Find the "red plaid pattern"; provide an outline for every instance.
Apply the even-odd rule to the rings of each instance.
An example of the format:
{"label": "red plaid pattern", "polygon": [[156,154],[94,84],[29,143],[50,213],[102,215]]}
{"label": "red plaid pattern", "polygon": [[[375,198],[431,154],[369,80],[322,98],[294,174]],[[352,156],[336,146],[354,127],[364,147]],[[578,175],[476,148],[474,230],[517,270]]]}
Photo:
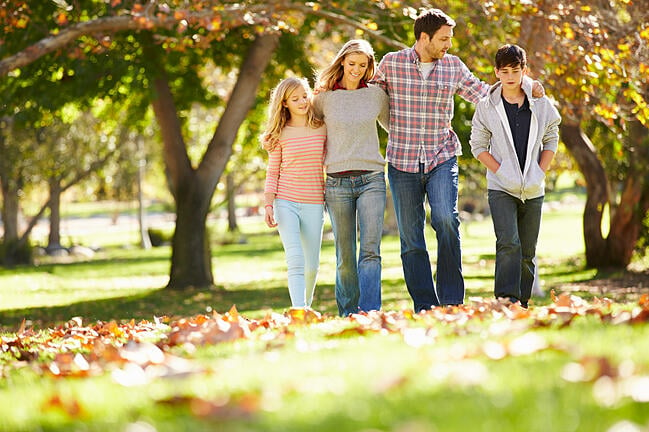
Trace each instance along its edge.
{"label": "red plaid pattern", "polygon": [[389,137],[386,158],[397,170],[414,173],[419,171],[420,149],[423,149],[426,172],[456,155],[461,155],[461,146],[459,140],[450,125],[454,114],[454,97],[456,93],[469,102],[476,103],[487,94],[490,86],[476,78],[459,58],[448,54],[436,61],[432,71],[425,80],[421,75],[419,58],[413,47],[396,52],[386,54],[380,62],[376,75],[371,82],[382,87],[390,97],[390,116]]}

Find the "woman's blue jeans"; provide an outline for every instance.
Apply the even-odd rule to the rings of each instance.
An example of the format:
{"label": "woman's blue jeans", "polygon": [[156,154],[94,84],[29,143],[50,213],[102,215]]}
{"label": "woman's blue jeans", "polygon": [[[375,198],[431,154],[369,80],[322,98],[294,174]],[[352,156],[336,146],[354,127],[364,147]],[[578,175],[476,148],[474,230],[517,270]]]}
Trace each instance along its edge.
{"label": "woman's blue jeans", "polygon": [[502,191],[488,190],[488,200],[496,237],[495,285],[494,292],[496,297],[507,297],[519,300],[524,306],[531,296],[535,273],[535,264],[534,260],[542,214],[543,196],[523,201]]}
{"label": "woman's blue jeans", "polygon": [[276,221],[285,252],[288,272],[288,286],[292,307],[303,308],[311,306],[319,267],[320,252],[324,217],[324,204],[304,204],[281,199],[276,199],[274,204]]}
{"label": "woman's blue jeans", "polygon": [[[383,226],[386,197],[386,186],[384,172],[373,172],[357,176],[335,178],[327,176],[325,192],[326,207],[331,220],[335,243],[337,266],[336,270],[335,291],[339,314],[344,316],[361,311],[379,310],[381,306],[381,263],[380,248]],[[357,259],[357,228],[358,226],[360,248]]]}
{"label": "woman's blue jeans", "polygon": [[[401,256],[405,282],[414,304],[414,311],[425,310],[437,305],[462,304],[464,299],[464,282],[462,270],[458,206],[458,170],[457,157],[453,158],[437,166],[427,173],[421,164],[419,173],[409,173],[398,170],[391,165],[388,166],[388,176],[394,203],[397,222],[400,234]],[[427,197],[431,213],[431,226],[435,230],[437,241],[437,292],[432,277],[431,265],[424,234],[426,215],[424,203]]]}

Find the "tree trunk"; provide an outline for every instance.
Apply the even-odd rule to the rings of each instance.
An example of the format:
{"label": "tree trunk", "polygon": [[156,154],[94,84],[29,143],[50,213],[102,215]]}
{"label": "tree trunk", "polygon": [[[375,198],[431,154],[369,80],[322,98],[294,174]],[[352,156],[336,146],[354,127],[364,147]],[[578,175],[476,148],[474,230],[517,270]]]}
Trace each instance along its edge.
{"label": "tree trunk", "polygon": [[206,234],[206,220],[211,194],[193,175],[194,180],[190,182],[185,193],[180,194],[176,202],[177,207],[175,229],[172,241],[172,260],[170,280],[167,288],[181,289],[192,287],[206,287],[213,284],[213,278],[211,266],[211,253],[208,236]]}
{"label": "tree trunk", "polygon": [[626,178],[620,202],[614,215],[612,215],[609,235],[607,239],[608,249],[607,247],[608,257],[607,262],[602,263],[610,267],[625,268],[630,262],[640,233],[642,222],[642,218],[639,213],[638,205],[641,197],[641,191],[643,179],[631,175]]}
{"label": "tree trunk", "polygon": [[144,204],[143,181],[144,178],[146,161],[144,155],[143,140],[141,136],[138,136],[137,141],[138,166],[137,175],[137,186],[138,208],[138,225],[140,233],[140,245],[144,250],[149,249],[152,247],[145,220],[146,221]]}
{"label": "tree trunk", "polygon": [[29,264],[31,261],[31,253],[27,251],[21,254],[21,240],[19,236],[19,214],[20,208],[19,189],[16,185],[14,180],[5,175],[0,173],[0,180],[2,192],[2,219],[3,229],[2,246],[2,253],[0,253],[0,265],[10,267],[19,264]]}
{"label": "tree trunk", "polygon": [[1,180],[3,201],[2,212],[3,234],[3,241],[7,244],[18,240],[18,225],[19,203],[18,192],[10,187],[12,181],[3,176]]}
{"label": "tree trunk", "polygon": [[187,155],[174,102],[168,83],[164,77],[156,77],[154,83],[157,94],[152,104],[160,127],[163,140],[165,161],[170,180],[171,191],[176,203],[176,216],[175,229],[172,240],[172,252],[169,288],[203,287],[212,285],[213,279],[211,268],[209,243],[206,239],[206,231],[205,227],[207,211],[213,190],[208,192],[199,181]]}
{"label": "tree trunk", "polygon": [[561,134],[563,141],[579,166],[580,171],[585,178],[587,190],[587,198],[583,218],[583,225],[586,256],[586,266],[598,268],[610,266],[607,243],[602,234],[601,226],[603,212],[610,199],[610,187],[604,169],[590,140],[583,132],[578,123],[568,120],[561,124]]}
{"label": "tree trunk", "polygon": [[236,185],[232,173],[228,173],[226,177],[226,193],[228,221],[228,232],[234,232],[238,231],[238,228],[236,212],[236,202],[235,198],[236,192]]}
{"label": "tree trunk", "polygon": [[[560,103],[563,119],[561,134],[564,143],[578,164],[587,186],[587,198],[583,218],[583,226],[587,266],[595,268],[624,268],[630,263],[647,210],[649,198],[649,187],[646,173],[647,149],[647,130],[637,121],[627,122],[629,140],[635,152],[631,158],[631,165],[625,179],[619,205],[611,206],[615,202],[606,173],[594,147],[580,127],[581,117],[579,112],[583,107]],[[529,65],[532,70],[543,70],[545,55],[554,42],[547,18],[555,6],[552,2],[540,2],[539,7],[543,13],[531,15],[523,18],[521,24],[520,45],[527,48]],[[609,234],[605,239],[601,228],[603,212],[608,204],[611,213]]]}
{"label": "tree trunk", "polygon": [[212,285],[211,254],[206,232],[206,220],[212,196],[229,158],[238,129],[255,101],[258,85],[279,41],[279,34],[265,34],[257,37],[251,46],[244,60],[236,83],[214,135],[198,168],[194,171],[189,160],[182,135],[180,125],[172,95],[165,77],[159,76],[154,79],[154,84],[157,94],[152,104],[160,127],[164,145],[164,158],[171,185],[171,191],[176,203],[176,225],[172,241],[172,258],[169,288],[181,289],[192,286],[203,287]]}
{"label": "tree trunk", "polygon": [[[11,166],[7,159],[0,156],[0,185],[2,192],[2,201],[1,216],[3,228],[3,233],[2,238],[5,243],[8,244],[18,239],[18,222],[19,200],[16,188],[12,188],[11,185],[14,184],[11,173]],[[4,117],[0,121],[0,154],[5,155],[7,152],[5,140],[5,128],[7,128],[8,122]]]}
{"label": "tree trunk", "polygon": [[54,177],[49,180],[49,194],[50,198],[49,203],[50,216],[49,225],[49,232],[47,250],[50,251],[61,249],[60,236],[60,224],[61,220],[60,215],[60,199],[62,191],[60,180],[59,178]]}
{"label": "tree trunk", "polygon": [[518,41],[519,45],[527,50],[528,74],[533,78],[538,78],[538,74],[545,68],[545,54],[553,43],[553,35],[548,26],[548,22],[543,15],[526,15],[521,18],[520,33]]}
{"label": "tree trunk", "polygon": [[[563,120],[560,127],[561,137],[568,150],[576,161],[585,180],[587,189],[586,203],[583,216],[583,228],[586,256],[586,266],[599,268],[608,261],[607,242],[602,233],[601,226],[603,213],[610,200],[610,188],[606,174],[595,149],[589,139],[583,132],[580,125],[581,117],[580,113],[572,113],[569,106],[561,106]],[[533,71],[543,71],[545,54],[553,44],[553,37],[548,28],[548,21],[544,16],[552,9],[553,5],[549,3],[542,3],[541,8],[545,13],[522,17],[521,32],[519,39],[519,44],[527,49],[529,68]]]}
{"label": "tree trunk", "polygon": [[631,261],[642,227],[644,217],[649,209],[649,184],[645,163],[649,158],[649,153],[647,139],[649,132],[638,120],[627,121],[628,132],[627,139],[631,142],[629,148],[633,149],[635,154],[633,158],[629,172],[626,177],[623,190],[617,210],[611,217],[610,232],[608,238],[609,262],[612,267],[626,268]]}

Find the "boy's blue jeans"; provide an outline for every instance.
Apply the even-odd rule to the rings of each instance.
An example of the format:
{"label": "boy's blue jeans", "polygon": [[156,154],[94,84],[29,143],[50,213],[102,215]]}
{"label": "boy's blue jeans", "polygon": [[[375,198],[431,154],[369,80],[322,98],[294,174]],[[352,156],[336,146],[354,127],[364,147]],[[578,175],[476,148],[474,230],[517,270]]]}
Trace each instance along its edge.
{"label": "boy's blue jeans", "polygon": [[[383,226],[386,197],[386,186],[384,172],[374,172],[362,175],[338,178],[326,177],[325,199],[334,234],[337,265],[336,271],[335,292],[339,315],[344,316],[361,311],[379,310],[381,306],[381,263],[380,248]],[[359,250],[357,258],[357,226],[359,234]]]}
{"label": "boy's blue jeans", "polygon": [[495,287],[494,292],[496,297],[507,297],[517,299],[523,304],[527,304],[530,298],[534,281],[535,269],[534,259],[540,227],[544,197],[540,197],[523,201],[502,191],[488,190],[488,200],[493,222],[496,240]]}
{"label": "boy's blue jeans", "polygon": [[[439,305],[462,304],[464,299],[464,280],[462,274],[461,251],[459,226],[460,222],[457,205],[458,195],[458,170],[457,157],[440,164],[428,172],[424,172],[422,163],[419,173],[409,173],[398,170],[391,165],[388,166],[388,176],[393,198],[400,235],[402,265],[406,284],[414,303],[415,313]],[[431,226],[436,231],[437,245],[437,292],[432,277],[431,265],[424,234],[426,215],[424,203],[427,197],[431,212]]]}
{"label": "boy's blue jeans", "polygon": [[320,252],[324,217],[324,204],[304,204],[280,199],[276,199],[274,204],[276,221],[285,252],[288,272],[288,286],[292,307],[303,308],[311,306],[319,267]]}

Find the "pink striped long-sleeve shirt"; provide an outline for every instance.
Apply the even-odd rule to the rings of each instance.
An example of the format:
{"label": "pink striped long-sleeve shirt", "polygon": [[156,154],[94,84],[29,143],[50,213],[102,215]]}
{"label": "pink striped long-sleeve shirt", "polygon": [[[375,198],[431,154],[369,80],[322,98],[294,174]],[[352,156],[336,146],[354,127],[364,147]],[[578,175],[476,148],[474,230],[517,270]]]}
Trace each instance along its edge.
{"label": "pink striped long-sleeve shirt", "polygon": [[274,150],[270,152],[264,193],[274,193],[276,198],[296,202],[310,204],[322,204],[324,200],[324,183],[323,164],[326,136],[326,128],[323,124],[320,128],[314,129],[307,126],[301,127],[286,126],[282,132],[279,143]]}

